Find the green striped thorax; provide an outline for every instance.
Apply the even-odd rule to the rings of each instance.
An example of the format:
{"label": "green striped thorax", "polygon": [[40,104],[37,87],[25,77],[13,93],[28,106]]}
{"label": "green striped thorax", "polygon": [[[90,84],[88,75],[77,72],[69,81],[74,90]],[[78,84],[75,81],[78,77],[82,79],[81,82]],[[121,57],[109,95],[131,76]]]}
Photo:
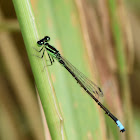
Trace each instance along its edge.
{"label": "green striped thorax", "polygon": [[59,60],[60,58],[60,54],[58,50],[54,47],[49,44],[48,42],[50,41],[50,37],[49,36],[45,36],[44,38],[38,41],[37,40],[38,47],[42,47],[46,49],[48,54],[51,54],[49,55]]}

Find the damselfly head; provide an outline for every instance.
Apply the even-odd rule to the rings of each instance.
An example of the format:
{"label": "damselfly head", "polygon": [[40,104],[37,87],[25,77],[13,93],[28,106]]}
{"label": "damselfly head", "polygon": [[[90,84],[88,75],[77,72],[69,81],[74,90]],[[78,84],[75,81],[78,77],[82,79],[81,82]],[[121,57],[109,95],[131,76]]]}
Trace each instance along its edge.
{"label": "damselfly head", "polygon": [[44,39],[44,41],[48,42],[49,40],[50,42],[50,37],[49,36],[45,36]]}
{"label": "damselfly head", "polygon": [[43,45],[47,45],[47,43],[50,39],[50,37],[49,36],[45,36],[44,38],[38,41],[37,42],[38,46],[41,47]]}

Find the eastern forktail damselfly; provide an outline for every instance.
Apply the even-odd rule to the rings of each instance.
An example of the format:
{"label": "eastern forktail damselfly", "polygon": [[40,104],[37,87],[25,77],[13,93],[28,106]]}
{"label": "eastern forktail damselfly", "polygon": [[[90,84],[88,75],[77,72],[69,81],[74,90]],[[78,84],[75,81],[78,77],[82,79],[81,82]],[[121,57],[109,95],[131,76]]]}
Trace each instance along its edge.
{"label": "eastern forktail damselfly", "polygon": [[55,58],[68,72],[69,72],[80,85],[90,96],[105,112],[105,114],[106,114],[116,123],[120,130],[120,132],[124,132],[125,130],[124,126],[121,123],[105,106],[102,105],[96,97],[97,96],[103,96],[103,93],[101,89],[94,83],[90,80],[82,73],[77,69],[67,60],[63,57],[61,55],[57,49],[49,44],[48,41],[50,41],[50,37],[49,36],[45,36],[45,37],[37,42],[39,48],[40,46],[41,48],[38,52],[44,51],[43,52],[41,57],[38,56],[36,57],[43,58],[44,56],[45,51],[47,51],[49,59],[50,59],[51,65],[53,64]]}

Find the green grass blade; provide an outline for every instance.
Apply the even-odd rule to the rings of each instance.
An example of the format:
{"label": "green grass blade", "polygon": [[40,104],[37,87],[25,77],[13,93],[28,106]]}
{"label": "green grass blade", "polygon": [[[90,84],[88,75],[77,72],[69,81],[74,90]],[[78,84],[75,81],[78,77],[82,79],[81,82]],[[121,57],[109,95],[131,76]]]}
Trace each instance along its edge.
{"label": "green grass blade", "polygon": [[[80,70],[88,76],[90,75],[89,72],[88,61],[85,48],[84,47],[84,43],[79,20],[78,13],[76,9],[75,2],[70,0],[66,1],[62,0],[45,1],[44,0],[40,1],[37,1],[34,6],[34,10],[39,19],[40,23],[38,21],[39,27],[40,32],[41,30],[42,37],[48,34],[51,38],[50,44],[56,47],[64,57]],[[53,82],[58,100],[61,107],[62,113],[64,117],[64,124],[66,131],[68,139],[76,140],[87,139],[89,138],[94,139],[102,139],[102,131],[100,122],[100,118],[96,103],[84,92],[69,73],[56,61],[53,66],[49,67],[49,71],[50,71]]]}
{"label": "green grass blade", "polygon": [[31,65],[35,80],[39,94],[41,101],[45,114],[45,115],[48,125],[51,135],[51,136],[53,140],[66,139],[62,118],[60,113],[58,104],[56,99],[55,96],[52,84],[47,70],[46,67],[44,71],[45,61],[46,60],[42,61],[34,56],[32,55],[37,52],[35,52],[32,47],[36,47],[36,43],[38,39],[38,31],[36,27],[36,23],[35,18],[33,14],[31,5],[29,1],[27,0],[23,0],[21,1],[17,0],[13,0],[13,2],[18,19],[23,37],[26,47],[28,55]]}
{"label": "green grass blade", "polygon": [[120,6],[117,2],[119,1],[115,0],[109,0],[109,5],[111,17],[112,27],[113,35],[115,43],[116,58],[118,67],[118,70],[120,81],[121,90],[124,95],[123,94],[124,99],[122,100],[124,100],[125,116],[125,125],[126,129],[127,137],[128,140],[132,140],[133,138],[133,124],[132,109],[130,93],[129,81],[127,69],[126,62],[126,54],[124,50],[123,33],[121,28],[121,24],[119,18],[119,16],[117,14],[118,7]]}

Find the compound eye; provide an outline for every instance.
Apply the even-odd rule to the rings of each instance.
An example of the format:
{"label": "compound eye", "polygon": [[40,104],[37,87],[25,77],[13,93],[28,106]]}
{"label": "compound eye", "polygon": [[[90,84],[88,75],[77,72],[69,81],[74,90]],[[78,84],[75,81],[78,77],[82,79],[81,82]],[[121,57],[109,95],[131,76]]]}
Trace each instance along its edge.
{"label": "compound eye", "polygon": [[49,36],[45,36],[44,39],[44,40],[48,42],[49,40],[50,42],[50,37]]}
{"label": "compound eye", "polygon": [[45,43],[42,41],[37,41],[38,46],[39,45],[43,45]]}

